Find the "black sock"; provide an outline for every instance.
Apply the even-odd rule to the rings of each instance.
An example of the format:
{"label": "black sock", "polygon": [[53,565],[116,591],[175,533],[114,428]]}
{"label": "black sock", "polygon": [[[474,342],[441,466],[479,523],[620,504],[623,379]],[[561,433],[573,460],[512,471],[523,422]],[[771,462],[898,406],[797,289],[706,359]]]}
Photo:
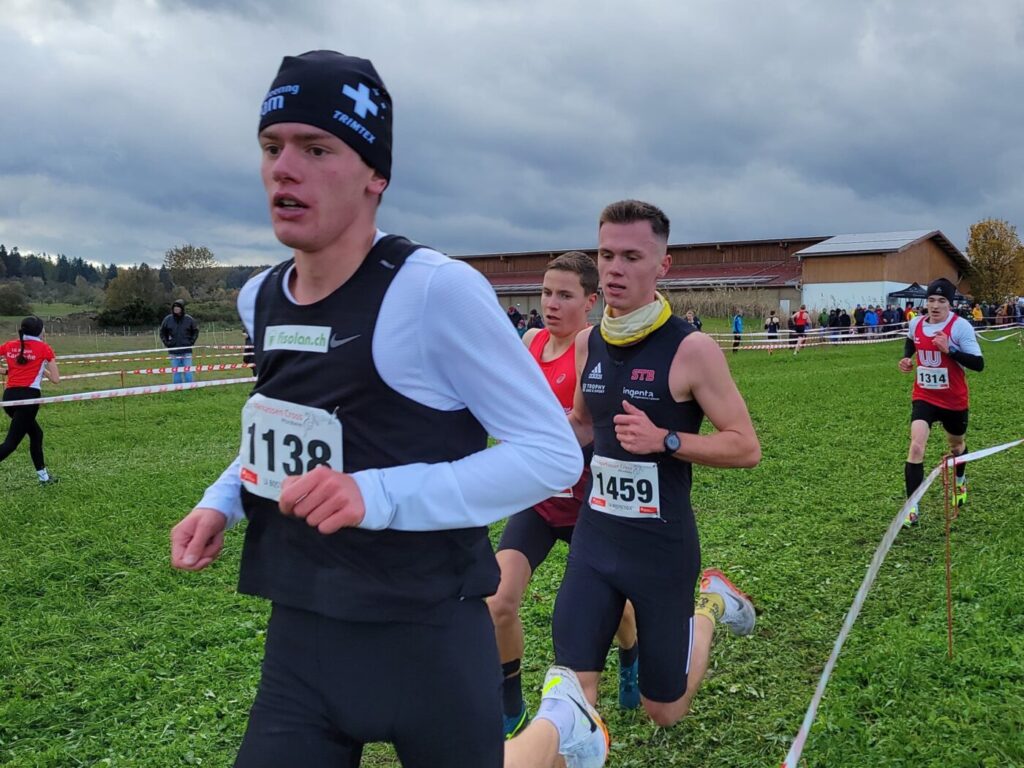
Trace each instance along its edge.
{"label": "black sock", "polygon": [[915,490],[922,484],[924,477],[923,463],[917,463],[905,462],[905,474],[906,494],[908,498],[912,495]]}
{"label": "black sock", "polygon": [[522,693],[521,676],[520,672],[521,660],[517,659],[502,664],[503,680],[502,690],[504,715],[511,717],[517,715],[522,711],[524,703]]}
{"label": "black sock", "polygon": [[[956,465],[956,479],[958,483],[962,483],[965,481],[966,463]],[[966,445],[966,443],[960,453],[955,453],[954,456],[961,456],[968,452]]]}
{"label": "black sock", "polygon": [[625,668],[632,666],[636,661],[638,657],[638,643],[634,642],[633,646],[628,649],[619,648],[618,652],[619,656],[620,667]]}

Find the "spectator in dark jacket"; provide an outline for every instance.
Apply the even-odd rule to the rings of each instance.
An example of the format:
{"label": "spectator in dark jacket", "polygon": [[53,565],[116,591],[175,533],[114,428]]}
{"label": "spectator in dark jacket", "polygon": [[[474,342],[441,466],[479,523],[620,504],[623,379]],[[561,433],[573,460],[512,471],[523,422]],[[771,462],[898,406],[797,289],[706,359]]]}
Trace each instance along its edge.
{"label": "spectator in dark jacket", "polygon": [[243,364],[252,366],[251,370],[254,377],[258,374],[255,368],[255,355],[253,342],[248,332],[248,330],[243,327],[242,332],[244,336],[244,346],[242,358]]}
{"label": "spectator in dark jacket", "polygon": [[[171,313],[164,318],[159,331],[162,343],[169,349],[171,367],[192,367],[192,348],[199,335],[199,329],[194,319],[184,311],[185,304],[184,300],[179,299],[173,302]],[[183,372],[175,372],[172,376],[172,382],[176,384],[183,381],[189,383],[193,381],[192,371]]]}
{"label": "spectator in dark jacket", "polygon": [[523,318],[522,314],[518,310],[514,305],[509,305],[507,312],[508,316],[514,328],[518,328],[519,323]]}

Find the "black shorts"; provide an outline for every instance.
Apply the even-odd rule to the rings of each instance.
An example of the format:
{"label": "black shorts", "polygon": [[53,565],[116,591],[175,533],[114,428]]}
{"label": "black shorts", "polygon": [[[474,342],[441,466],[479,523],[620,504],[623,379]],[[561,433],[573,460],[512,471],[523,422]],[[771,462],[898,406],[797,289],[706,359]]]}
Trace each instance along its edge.
{"label": "black shorts", "polygon": [[941,422],[944,429],[948,434],[955,436],[965,435],[968,428],[969,410],[951,410],[942,408],[922,400],[912,400],[911,422],[919,420],[926,421],[930,428],[935,421]]}
{"label": "black shorts", "polygon": [[806,331],[806,325],[794,325],[793,329],[796,335],[801,336],[805,335]]}
{"label": "black shorts", "polygon": [[544,561],[558,539],[570,544],[575,526],[553,526],[537,512],[535,508],[531,507],[509,518],[496,550],[513,550],[522,553],[529,562],[531,572],[535,572]]}
{"label": "black shorts", "polygon": [[467,765],[502,768],[504,747],[500,688],[503,680],[490,616],[483,600],[464,600],[449,612],[450,620],[440,625],[340,621],[275,603],[268,626],[261,680],[235,768],[279,768],[283,766],[354,768],[360,764],[364,743],[391,742],[405,768],[461,768]]}
{"label": "black shorts", "polygon": [[644,697],[656,702],[675,702],[686,692],[693,636],[694,594],[700,568],[700,556],[695,527],[693,537],[685,541],[665,542],[652,546],[649,536],[644,542],[628,529],[622,531],[623,536],[610,536],[582,518],[576,527],[564,578],[556,600],[552,623],[556,663],[578,671],[602,671],[627,598],[634,604],[639,642],[639,688]]}

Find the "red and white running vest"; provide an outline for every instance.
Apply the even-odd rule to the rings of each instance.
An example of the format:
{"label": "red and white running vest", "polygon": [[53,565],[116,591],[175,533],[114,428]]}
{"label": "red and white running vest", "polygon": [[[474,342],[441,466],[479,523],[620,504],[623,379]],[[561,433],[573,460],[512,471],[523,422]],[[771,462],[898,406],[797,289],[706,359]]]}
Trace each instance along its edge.
{"label": "red and white running vest", "polygon": [[[549,385],[567,414],[572,410],[576,386],[575,343],[559,357],[549,361],[542,361],[543,350],[550,337],[550,332],[546,329],[541,329],[532,340],[529,347],[530,353],[538,362]],[[573,488],[539,503],[534,508],[551,526],[558,527],[575,525],[580,507],[585,495],[589,471],[585,469],[580,479]]]}
{"label": "red and white running vest", "polygon": [[[923,330],[924,320],[917,324],[914,335],[917,364],[912,400],[920,400],[948,410],[960,411],[968,409],[969,395],[965,372],[962,366],[934,345],[933,338],[926,335]],[[958,316],[952,315],[941,332],[949,337]]]}

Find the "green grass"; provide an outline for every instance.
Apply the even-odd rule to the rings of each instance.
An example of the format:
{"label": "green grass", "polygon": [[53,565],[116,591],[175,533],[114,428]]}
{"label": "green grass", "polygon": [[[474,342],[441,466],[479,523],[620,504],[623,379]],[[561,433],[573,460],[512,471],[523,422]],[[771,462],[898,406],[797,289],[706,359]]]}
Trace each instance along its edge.
{"label": "green grass", "polygon": [[[231,765],[258,679],[267,605],[234,592],[242,536],[233,532],[219,561],[201,574],[176,573],[168,566],[168,532],[237,451],[239,410],[248,388],[227,387],[166,395],[50,406],[41,411],[50,465],[62,483],[39,489],[24,446],[0,467],[0,765],[31,767]],[[669,730],[655,728],[642,714],[617,711],[613,653],[599,703],[614,736],[611,766],[775,766],[784,758],[867,564],[902,499],[910,380],[896,371],[897,347],[888,345],[807,350],[799,356],[747,352],[728,356],[761,438],[765,458],[755,470],[696,469],[694,494],[705,564],[723,567],[763,609],[753,637],[718,637],[710,673],[691,717]],[[921,527],[899,536],[844,650],[803,756],[807,766],[1024,766],[1024,477],[1019,449],[970,465],[970,502],[954,529],[953,543],[955,659],[946,659],[944,560],[940,490],[926,496]],[[973,449],[1024,436],[1024,409],[1019,405],[1021,349],[1013,341],[985,345],[987,369],[970,377],[973,405],[968,443]],[[563,547],[535,575],[523,606],[528,645],[523,674],[532,706],[550,658],[550,613],[565,559]],[[388,747],[371,747],[363,765],[396,766]],[[938,461],[943,448],[937,434],[929,445],[928,468]]]}

